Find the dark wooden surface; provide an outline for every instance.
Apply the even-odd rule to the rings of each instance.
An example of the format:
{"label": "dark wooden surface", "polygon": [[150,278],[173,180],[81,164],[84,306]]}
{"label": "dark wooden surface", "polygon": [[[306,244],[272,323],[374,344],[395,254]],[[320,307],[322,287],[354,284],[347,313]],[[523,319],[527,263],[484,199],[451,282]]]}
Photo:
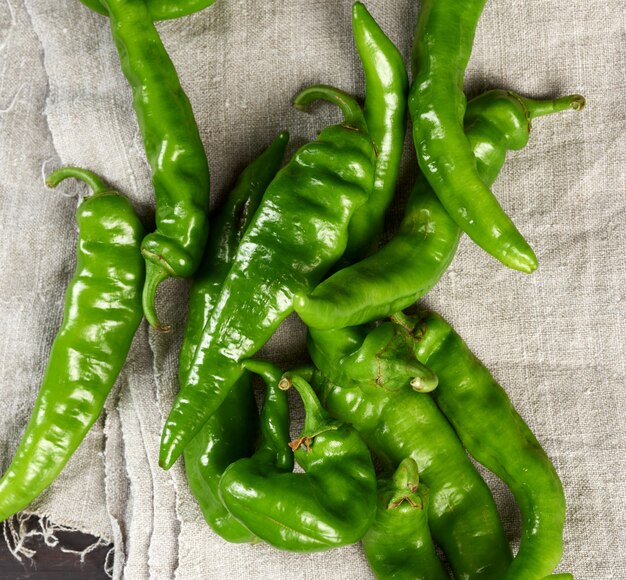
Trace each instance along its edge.
{"label": "dark wooden surface", "polygon": [[[105,580],[109,578],[105,572],[105,561],[112,545],[102,545],[86,554],[82,563],[79,554],[62,552],[61,548],[81,551],[98,541],[96,537],[78,532],[66,532],[58,531],[54,534],[59,542],[55,547],[47,546],[42,536],[32,536],[26,539],[25,547],[37,551],[31,560],[22,556],[22,562],[17,561],[8,548],[4,534],[0,534],[0,580]],[[35,516],[31,516],[28,521],[29,530],[39,528],[38,520]]]}

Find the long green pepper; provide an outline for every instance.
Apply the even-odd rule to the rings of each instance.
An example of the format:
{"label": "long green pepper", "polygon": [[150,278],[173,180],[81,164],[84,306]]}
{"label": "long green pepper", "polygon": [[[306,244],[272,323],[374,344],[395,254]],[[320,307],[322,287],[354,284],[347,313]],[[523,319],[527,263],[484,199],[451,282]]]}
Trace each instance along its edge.
{"label": "long green pepper", "polygon": [[[218,489],[219,480],[227,467],[236,460],[254,454],[259,424],[251,376],[247,371],[237,381],[222,404],[187,446],[184,452],[186,474],[190,489],[210,527],[223,538],[231,542],[253,542],[257,538],[230,514],[219,498]],[[184,384],[196,348],[201,339],[202,333],[217,300],[221,286],[236,253],[240,240],[249,224],[265,190],[280,167],[288,140],[288,133],[281,133],[267,149],[243,171],[215,219],[202,263],[195,277],[190,293],[187,321],[180,355],[179,368],[180,383]],[[273,403],[265,402],[268,409]]]}
{"label": "long green pepper", "polygon": [[202,261],[193,279],[189,297],[187,317],[179,360],[179,378],[181,385],[184,384],[196,350],[202,339],[202,334],[216,303],[223,283],[235,258],[239,244],[255,213],[265,191],[281,167],[289,136],[287,132],[282,132],[275,139],[259,156],[243,170],[233,189],[227,196],[223,205],[212,222],[212,229]]}
{"label": "long green pepper", "polygon": [[142,244],[142,252],[146,260],[146,281],[143,292],[143,307],[145,317],[152,326],[164,330],[168,328],[159,322],[154,303],[158,284],[170,277],[189,277],[195,272],[201,260],[208,233],[209,181],[208,163],[190,103],[180,84],[175,68],[159,37],[145,0],[100,0],[108,13],[113,37],[119,54],[122,70],[132,89],[135,109],[152,175],[156,201],[156,230],[145,237]]}
{"label": "long green pepper", "polygon": [[128,199],[107,187],[97,175],[81,168],[65,167],[48,175],[47,182],[52,188],[66,178],[73,177],[86,182],[94,193],[79,205],[77,212],[79,232],[76,270],[65,294],[64,319],[51,348],[50,356],[31,417],[11,463],[0,480],[0,522],[18,512],[39,496],[59,474],[98,417],[124,363],[134,335],[142,318],[141,296],[145,267],[140,251],[143,227]]}
{"label": "long green pepper", "polygon": [[476,28],[486,0],[424,0],[420,7],[412,54],[412,67],[414,76],[409,95],[409,110],[413,125],[413,136],[420,168],[441,202],[452,218],[473,241],[508,267],[528,273],[537,269],[537,257],[500,205],[494,195],[480,177],[471,147],[463,129],[466,101],[463,89],[465,71],[470,57]]}
{"label": "long green pepper", "polygon": [[[351,266],[337,272],[325,280],[308,296],[300,296],[296,304],[296,311],[308,326],[324,330],[359,325],[381,319],[410,306],[434,287],[452,261],[458,245],[460,230],[436,197],[423,175],[419,174],[410,195],[398,233],[376,253]],[[532,119],[570,109],[581,110],[585,100],[577,94],[550,100],[532,100],[509,91],[491,90],[470,101],[465,116],[465,135],[473,153],[479,177],[489,186],[495,181],[504,164],[507,151],[523,149],[528,142]]]}
{"label": "long green pepper", "polygon": [[393,198],[404,145],[406,129],[406,102],[408,90],[408,78],[402,56],[361,2],[356,2],[352,9],[352,26],[355,43],[363,68],[365,79],[365,91],[364,114],[367,127],[377,153],[374,183],[369,199],[356,211],[350,222],[348,232],[348,243],[342,260],[349,263],[372,252],[383,229],[385,213]]}
{"label": "long green pepper", "polygon": [[375,158],[374,148],[369,137],[362,111],[351,96],[330,87],[316,86],[303,90],[293,103],[302,108],[314,100],[326,99],[337,104],[345,115],[344,123],[323,130],[315,141],[301,147],[270,184],[253,219],[242,240],[194,358],[186,383],[182,387],[164,427],[161,443],[160,464],[166,469],[170,467],[190,440],[220,405],[241,373],[241,361],[253,356],[292,311],[295,294],[309,293],[342,254],[346,246],[348,223],[355,210],[365,202],[372,188]]}
{"label": "long green pepper", "polygon": [[565,519],[565,498],[561,482],[552,463],[532,432],[514,408],[507,394],[449,324],[435,313],[425,312],[416,320],[407,319],[415,328],[417,357],[437,373],[440,383],[433,395],[434,400],[453,426],[469,453],[506,483],[513,493],[522,515],[522,536],[519,550],[506,576],[507,580],[539,580],[553,571],[561,559],[563,544],[563,530]]}

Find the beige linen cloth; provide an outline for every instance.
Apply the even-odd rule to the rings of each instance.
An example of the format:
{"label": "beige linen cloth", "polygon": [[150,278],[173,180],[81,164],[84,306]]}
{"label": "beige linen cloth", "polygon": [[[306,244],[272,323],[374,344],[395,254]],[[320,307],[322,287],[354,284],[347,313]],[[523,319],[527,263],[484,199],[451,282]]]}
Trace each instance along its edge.
{"label": "beige linen cloth", "polygon": [[[490,88],[508,88],[536,98],[579,92],[589,99],[586,110],[536,120],[528,147],[510,156],[494,191],[537,252],[541,267],[532,277],[508,270],[464,238],[451,268],[425,302],[446,315],[502,384],[557,466],[566,490],[568,511],[562,569],[582,580],[626,578],[626,299],[626,13],[623,1],[553,0],[490,0],[481,19],[465,85],[470,97]],[[147,224],[152,220],[154,202],[150,178],[128,88],[119,65],[107,21],[75,0],[0,0],[0,250],[0,469],[7,466],[31,411],[52,342],[61,321],[65,288],[74,268],[76,198],[61,193],[85,193],[85,187],[68,183],[53,192],[43,187],[43,173],[61,165],[74,164],[95,170],[132,199]],[[177,389],[177,357],[185,314],[186,281],[170,281],[159,292],[159,312],[175,331],[161,335],[141,325],[126,365],[100,419],[57,481],[30,509],[57,524],[75,528],[114,542],[113,577],[191,580],[197,578],[364,579],[373,577],[358,545],[321,554],[305,555],[282,553],[266,546],[230,545],[209,531],[187,487],[180,461],[167,473],[157,466],[160,430]],[[363,95],[363,78],[351,36],[350,1],[221,0],[198,15],[157,24],[195,111],[212,172],[212,206],[225,193],[239,171],[281,130],[290,130],[293,150],[340,116],[327,105],[308,115],[292,110],[289,99],[308,83],[329,83]],[[419,3],[412,0],[369,0],[368,7],[408,60]],[[263,352],[285,365],[303,356],[305,329],[292,316]],[[488,476],[512,542],[519,541],[519,522],[513,499],[500,481]],[[398,192],[406,195],[416,169],[409,140]],[[402,208],[396,207],[389,221],[393,224]]]}

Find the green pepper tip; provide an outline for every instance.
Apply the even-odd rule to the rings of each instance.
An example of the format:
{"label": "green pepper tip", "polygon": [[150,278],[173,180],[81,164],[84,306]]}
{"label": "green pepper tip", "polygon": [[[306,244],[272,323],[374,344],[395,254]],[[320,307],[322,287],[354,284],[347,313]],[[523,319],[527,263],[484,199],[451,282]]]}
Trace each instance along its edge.
{"label": "green pepper tip", "polygon": [[162,440],[158,463],[159,467],[166,471],[170,469],[178,457],[178,455],[173,457],[174,450],[172,445],[169,445],[169,448],[164,448]]}
{"label": "green pepper tip", "polygon": [[359,1],[355,1],[352,6],[352,16],[353,20],[354,20],[361,16],[365,15],[369,16],[369,12],[363,3]]}
{"label": "green pepper tip", "polygon": [[530,274],[538,268],[538,260],[532,248],[525,242],[522,248],[511,248],[508,254],[502,256],[501,262],[510,268],[528,274]]}

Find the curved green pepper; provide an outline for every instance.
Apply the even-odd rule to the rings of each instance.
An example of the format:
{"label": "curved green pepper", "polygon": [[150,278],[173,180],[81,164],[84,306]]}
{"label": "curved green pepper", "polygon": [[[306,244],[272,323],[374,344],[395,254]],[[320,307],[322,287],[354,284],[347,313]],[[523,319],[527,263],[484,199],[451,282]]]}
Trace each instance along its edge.
{"label": "curved green pepper", "polygon": [[302,435],[291,444],[297,462],[305,473],[292,473],[277,465],[271,452],[262,449],[251,458],[237,461],[224,472],[219,487],[222,500],[234,516],[259,537],[274,547],[292,551],[307,552],[325,550],[353,543],[361,539],[373,522],[376,508],[376,476],[368,448],[353,428],[330,419],[321,406],[309,384],[299,375],[285,374],[280,382],[281,389],[287,389],[293,385],[302,397],[306,415]]}
{"label": "curved green pepper", "polygon": [[463,130],[463,121],[466,105],[463,84],[465,71],[471,52],[476,28],[486,0],[425,0],[420,7],[412,55],[413,81],[409,95],[409,109],[413,124],[413,136],[420,168],[451,217],[473,241],[508,267],[528,273],[534,271],[538,266],[536,256],[478,173],[472,152]]}
{"label": "curved green pepper", "polygon": [[107,187],[97,175],[79,168],[65,167],[48,175],[47,184],[52,187],[70,176],[85,181],[93,190],[93,194],[79,205],[77,215],[79,233],[76,270],[65,294],[64,319],[51,348],[50,356],[31,417],[11,463],[0,480],[0,522],[27,506],[56,478],[98,417],[124,363],[134,335],[141,320],[141,290],[144,278],[144,263],[139,249],[144,230],[128,199]]}
{"label": "curved green pepper", "polygon": [[[262,376],[266,384],[266,392],[260,423],[251,389],[251,381],[240,379],[234,386],[222,406],[225,410],[220,409],[209,421],[197,437],[192,440],[185,450],[186,471],[189,483],[210,527],[223,538],[231,542],[258,542],[264,539],[237,518],[227,507],[219,491],[221,479],[233,463],[251,460],[255,457],[262,457],[273,464],[279,472],[290,472],[293,468],[293,454],[289,446],[289,412],[286,394],[278,386],[282,376],[281,371],[269,363],[255,360],[244,361],[245,368]],[[256,442],[259,425],[260,436]],[[251,418],[251,425],[244,424]],[[249,432],[252,425],[254,433]]]}
{"label": "curved green pepper", "polygon": [[362,540],[364,551],[370,566],[378,579],[413,580],[448,580],[449,577],[436,553],[428,523],[429,489],[420,481],[417,464],[412,458],[408,457],[400,463],[392,478],[378,480],[378,507],[374,523]]}
{"label": "curved green pepper", "polygon": [[132,89],[136,114],[152,176],[156,201],[156,230],[145,237],[142,244],[142,252],[146,260],[146,281],[143,292],[144,315],[151,325],[162,330],[168,329],[159,322],[154,303],[157,286],[168,277],[189,277],[195,272],[200,262],[208,235],[209,171],[207,159],[190,103],[180,84],[176,71],[161,41],[144,0],[101,0],[108,12],[112,34],[119,54],[122,70]]}
{"label": "curved green pepper", "polygon": [[[213,4],[215,0],[144,0],[152,20],[162,20],[173,19],[185,16],[201,10]],[[93,10],[104,15],[108,15],[108,11],[103,4],[106,0],[79,0],[84,4]]]}
{"label": "curved green pepper", "polygon": [[249,373],[245,373],[235,384],[221,406],[186,447],[184,453],[185,471],[189,487],[211,529],[227,541],[237,543],[256,542],[256,536],[230,514],[219,497],[218,488],[220,479],[225,470],[234,462],[242,458],[251,456],[255,451],[259,422],[252,381]]}
{"label": "curved green pepper", "polygon": [[[394,238],[377,252],[354,265],[337,272],[323,282],[308,296],[299,296],[294,307],[307,326],[322,329],[338,328],[357,325],[383,318],[410,306],[434,287],[450,264],[457,249],[460,230],[434,194],[424,176],[420,173],[411,192],[400,228]],[[470,101],[465,116],[465,135],[473,153],[479,175],[488,187],[494,182],[504,163],[507,151],[521,149],[528,143],[532,118],[569,109],[581,109],[584,102],[578,95],[543,101],[528,99],[509,91],[492,90]]]}
{"label": "curved green pepper", "polygon": [[412,55],[414,78],[409,95],[409,109],[413,124],[413,136],[420,168],[451,217],[477,244],[508,267],[528,273],[538,268],[535,254],[501,207],[493,194],[480,176],[470,144],[466,138],[463,129],[466,100],[463,91],[464,74],[471,52],[476,28],[486,0],[424,0],[420,8]]}
{"label": "curved green pepper", "polygon": [[519,550],[506,576],[507,579],[538,580],[551,573],[558,564],[562,555],[565,514],[565,498],[561,482],[552,463],[532,432],[514,408],[506,393],[448,323],[434,312],[422,314],[416,322],[416,352],[419,359],[430,366],[438,375],[441,384],[432,397],[453,426],[469,453],[506,483],[513,493],[522,515],[522,536]]}
{"label": "curved green pepper", "polygon": [[[186,474],[190,489],[210,527],[223,538],[231,542],[255,542],[255,536],[230,514],[219,498],[218,491],[219,480],[225,469],[236,460],[254,454],[259,422],[250,373],[244,373],[235,384],[222,404],[185,449],[184,454]],[[266,188],[280,167],[288,139],[288,133],[281,133],[267,149],[244,170],[215,219],[203,261],[195,277],[190,293],[187,321],[180,355],[179,368],[180,382],[183,384],[204,327],[210,316],[240,240],[252,217]]]}
{"label": "curved green pepper", "polygon": [[[388,469],[396,467],[409,456],[417,463],[421,478],[430,489],[428,516],[433,537],[444,552],[457,578],[490,578],[497,580],[504,578],[512,558],[510,549],[491,492],[470,461],[454,430],[430,397],[413,391],[407,386],[391,393],[377,386],[375,381],[343,382],[339,387],[332,374],[335,362],[352,349],[353,339],[349,336],[353,329],[318,331],[311,329],[309,337],[309,352],[315,364],[322,371],[315,374],[314,386],[324,406],[333,416],[350,423],[356,428],[375,454]],[[333,341],[333,348],[323,346],[327,336]],[[345,347],[341,346],[341,335],[346,335]]]}
{"label": "curved green pepper", "polygon": [[372,187],[375,158],[374,148],[369,138],[361,109],[351,96],[330,87],[316,86],[302,91],[295,99],[296,106],[304,106],[316,99],[328,99],[340,106],[345,116],[344,123],[324,129],[317,140],[300,148],[270,184],[252,221],[242,240],[194,358],[186,383],[182,387],[164,427],[161,443],[160,465],[167,469],[171,466],[188,442],[219,406],[241,373],[240,360],[252,357],[271,336],[281,322],[292,312],[296,293],[308,293],[342,254],[346,246],[348,223],[356,208],[366,200]]}
{"label": "curved green pepper", "polygon": [[342,261],[352,262],[373,251],[384,226],[384,215],[393,197],[405,140],[406,126],[406,101],[408,89],[408,79],[402,55],[381,29],[361,2],[355,2],[352,9],[352,23],[354,40],[363,67],[365,78],[365,91],[364,113],[369,133],[376,148],[377,156],[373,189],[366,203],[356,210],[350,222],[348,232],[348,242]]}

